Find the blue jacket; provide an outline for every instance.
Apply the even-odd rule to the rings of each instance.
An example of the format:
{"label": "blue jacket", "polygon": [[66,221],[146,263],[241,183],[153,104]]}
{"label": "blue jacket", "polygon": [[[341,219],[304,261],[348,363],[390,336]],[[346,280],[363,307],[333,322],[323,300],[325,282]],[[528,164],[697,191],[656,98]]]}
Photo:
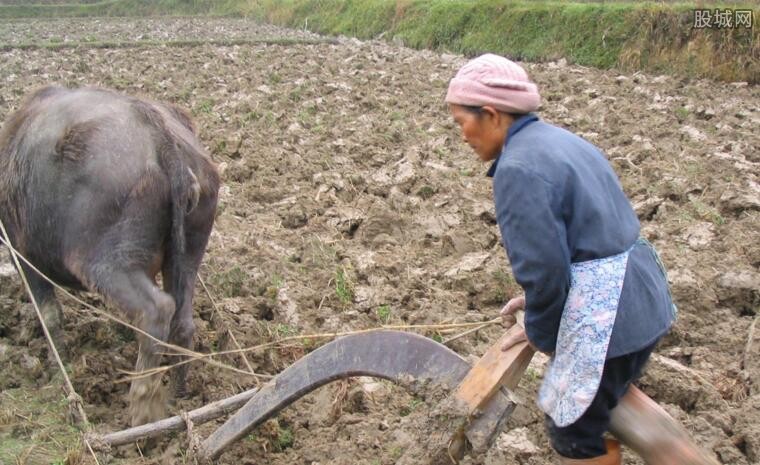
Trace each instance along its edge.
{"label": "blue jacket", "polygon": [[[529,114],[517,119],[510,128],[502,151],[487,173],[492,176],[497,219],[515,279],[524,288],[526,299],[525,328],[529,340],[542,352],[554,352],[559,325],[570,283],[570,264],[619,254],[630,248],[639,236],[640,227],[638,219],[617,178],[603,154],[594,145],[565,130],[538,120],[535,115]],[[635,246],[629,257],[620,301],[607,356],[611,358],[637,351],[653,343],[667,332],[675,318],[667,281],[650,246],[641,244]]]}

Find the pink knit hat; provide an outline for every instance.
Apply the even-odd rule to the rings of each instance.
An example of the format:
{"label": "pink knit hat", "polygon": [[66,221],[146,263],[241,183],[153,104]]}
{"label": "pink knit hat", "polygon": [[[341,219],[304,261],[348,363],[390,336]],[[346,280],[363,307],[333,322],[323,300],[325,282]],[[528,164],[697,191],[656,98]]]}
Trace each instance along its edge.
{"label": "pink knit hat", "polygon": [[539,107],[540,97],[536,84],[531,81],[523,68],[519,65],[503,57],[492,54],[484,54],[468,62],[461,68],[450,82],[446,98],[447,103],[469,106],[480,106],[489,105],[501,111],[509,113],[526,113],[534,111]]}

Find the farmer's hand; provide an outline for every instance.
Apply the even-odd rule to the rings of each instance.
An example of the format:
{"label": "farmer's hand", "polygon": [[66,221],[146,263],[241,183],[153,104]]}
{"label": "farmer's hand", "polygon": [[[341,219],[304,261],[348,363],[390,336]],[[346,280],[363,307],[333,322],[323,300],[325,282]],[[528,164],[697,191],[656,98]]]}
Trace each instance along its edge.
{"label": "farmer's hand", "polygon": [[502,319],[502,323],[504,327],[508,328],[516,324],[517,320],[515,314],[519,310],[523,310],[525,306],[525,296],[521,295],[510,300],[508,302],[502,309],[500,312]]}
{"label": "farmer's hand", "polygon": [[522,326],[518,324],[520,330],[511,335],[503,344],[501,348],[502,351],[507,351],[515,345],[522,342],[526,342],[526,341],[530,344],[527,337],[525,330]]}

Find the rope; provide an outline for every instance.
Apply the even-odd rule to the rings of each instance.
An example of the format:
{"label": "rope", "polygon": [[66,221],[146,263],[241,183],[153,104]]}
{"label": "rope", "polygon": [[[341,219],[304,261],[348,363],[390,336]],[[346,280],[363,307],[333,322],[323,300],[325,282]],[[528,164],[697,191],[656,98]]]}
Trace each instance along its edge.
{"label": "rope", "polygon": [[136,332],[165,347],[181,352],[192,352],[187,349],[167,343],[158,339],[139,328],[121,320],[103,311],[80,299],[58,284],[44,274],[10,244],[10,241],[4,233],[4,237],[0,238],[0,242],[8,248],[14,256],[14,261],[16,256],[34,271],[55,288],[74,301],[92,311],[98,315],[124,326]]}
{"label": "rope", "polygon": [[34,308],[51,351],[63,377],[69,408],[73,415],[75,423],[81,423],[83,427],[84,431],[83,441],[94,458],[96,465],[100,465],[97,456],[93,450],[86,435],[90,428],[90,424],[83,407],[83,399],[76,391],[70,379],[51,335],[48,329],[33,293],[32,292],[25,273],[19,261],[19,257],[15,249],[10,246],[10,240],[2,220],[0,220],[0,230],[2,233],[2,242],[8,246],[11,256]]}
{"label": "rope", "polygon": [[[63,376],[70,408],[73,406],[78,420],[82,422],[85,428],[89,428],[89,422],[82,406],[82,399],[76,392],[71,382],[52,337],[46,325],[43,317],[19,260],[15,250],[9,246],[12,258],[31,301],[41,325],[50,349],[59,368]],[[10,240],[2,221],[0,219],[0,231],[2,232],[3,242],[10,245]]]}
{"label": "rope", "polygon": [[[67,290],[52,280],[43,273],[13,247],[10,243],[10,239],[0,237],[0,243],[4,244],[9,250],[34,271],[55,288],[74,301],[88,309],[97,315],[132,330],[137,333],[144,336],[159,345],[174,351],[171,355],[184,355],[196,359],[201,359],[203,354],[178,346],[160,340],[143,330],[99,309],[75,296]],[[223,363],[212,360],[203,360],[207,363],[216,367],[248,375],[248,372],[231,367]]]}
{"label": "rope", "polygon": [[95,452],[94,452],[93,448],[90,443],[88,438],[85,435],[84,440],[84,441],[89,451],[93,457],[95,461],[96,465],[100,465],[100,463]]}
{"label": "rope", "polygon": [[195,453],[199,452],[202,442],[201,438],[194,430],[194,424],[189,413],[185,411],[180,413],[180,416],[185,423],[186,427],[186,433],[188,441],[188,451]]}
{"label": "rope", "polygon": [[[238,349],[208,354],[201,354],[191,350],[161,341],[148,333],[97,308],[73,295],[44,274],[12,246],[3,223],[0,219],[1,243],[7,247],[32,303],[51,351],[63,376],[69,407],[74,412],[76,421],[82,423],[84,431],[82,439],[97,465],[100,465],[98,458],[91,445],[89,436],[90,424],[83,407],[83,399],[75,390],[45,322],[21,264],[21,260],[46,281],[65,295],[102,317],[128,328],[146,337],[160,345],[177,352],[169,355],[184,355],[190,357],[186,360],[167,367],[160,367],[135,374],[132,380],[166,371],[183,364],[198,360],[202,360],[214,366],[257,377],[262,376],[255,373],[245,355],[246,352],[277,345],[289,341],[311,339],[330,338],[373,331],[378,328],[346,332],[293,336],[269,343],[242,349],[234,338],[234,334],[228,329]],[[384,329],[450,329],[475,327],[457,336],[450,338],[447,343],[500,321],[496,319],[488,322],[451,324],[380,326]],[[248,367],[249,373],[222,363],[207,359],[214,356],[239,353]],[[181,415],[186,424],[189,450],[198,450],[201,440],[193,430],[193,423],[187,413]],[[211,300],[216,312],[217,306],[203,279],[198,275],[201,284]]]}
{"label": "rope", "polygon": [[[500,321],[496,319],[487,322],[409,325],[384,325],[367,329],[343,332],[325,333],[286,337],[276,341],[249,347],[203,354],[159,340],[148,333],[101,310],[78,298],[49,278],[32,264],[11,245],[6,235],[4,239],[0,237],[0,242],[7,246],[13,255],[18,267],[18,260],[21,260],[44,279],[65,295],[96,314],[132,330],[148,338],[161,346],[174,351],[163,355],[176,355],[189,357],[187,359],[169,366],[158,367],[140,372],[121,371],[129,377],[123,381],[135,380],[151,376],[191,362],[202,361],[212,366],[245,375],[251,375],[251,372],[239,369],[211,359],[212,357],[245,353],[277,346],[286,342],[313,339],[333,339],[339,337],[370,332],[380,329],[397,330],[452,330],[467,328],[474,328],[444,342],[447,343]],[[260,374],[254,374],[258,377],[268,377]],[[207,289],[205,283],[201,280],[202,286]]]}
{"label": "rope", "polygon": [[[218,312],[221,318],[221,312],[219,312],[217,303],[200,274],[199,272],[197,275],[199,281],[210,300],[214,309],[214,312],[210,320],[211,321],[213,320],[213,316]],[[257,387],[259,387],[261,383],[245,353],[240,353],[241,357],[251,375],[254,377]],[[242,349],[237,340],[234,334],[228,326],[224,322],[223,324],[232,341],[238,349]]]}
{"label": "rope", "polygon": [[500,323],[501,318],[497,318],[484,323],[480,325],[451,337],[446,339],[441,342],[445,345],[447,345],[454,341],[464,337],[470,334],[475,333],[485,328],[494,324]]}
{"label": "rope", "polygon": [[[345,336],[361,334],[375,331],[379,329],[404,330],[418,330],[423,329],[432,330],[466,328],[471,328],[475,327],[479,330],[487,326],[500,323],[500,318],[486,322],[447,324],[407,325],[390,325],[371,328],[344,332],[324,333],[293,336],[286,337],[279,340],[253,346],[242,349],[221,351],[207,354],[199,354],[197,358],[192,358],[181,361],[171,365],[154,368],[138,372],[121,371],[129,376],[124,381],[130,381],[149,377],[170,370],[174,368],[197,360],[215,356],[243,353],[244,352],[251,352],[259,350],[278,346],[284,343],[294,341],[317,339],[332,339]],[[235,369],[237,371],[244,373],[248,375],[250,373]]]}

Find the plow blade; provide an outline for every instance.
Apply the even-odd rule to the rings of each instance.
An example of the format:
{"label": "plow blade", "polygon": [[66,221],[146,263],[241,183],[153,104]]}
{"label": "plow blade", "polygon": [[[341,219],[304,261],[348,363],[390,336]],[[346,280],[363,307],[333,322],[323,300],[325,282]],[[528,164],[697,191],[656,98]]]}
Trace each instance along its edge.
{"label": "plow blade", "polygon": [[[358,376],[368,376],[386,379],[405,384],[417,385],[422,388],[429,382],[449,390],[455,390],[472,368],[467,361],[446,347],[426,337],[406,332],[383,330],[343,337],[323,346],[297,361],[268,383],[262,386],[259,392],[202,443],[199,452],[205,460],[215,460],[230,445],[295,401],[312,391],[332,381]],[[469,425],[466,434],[476,451],[485,450],[515,406],[505,390],[498,390]]]}

